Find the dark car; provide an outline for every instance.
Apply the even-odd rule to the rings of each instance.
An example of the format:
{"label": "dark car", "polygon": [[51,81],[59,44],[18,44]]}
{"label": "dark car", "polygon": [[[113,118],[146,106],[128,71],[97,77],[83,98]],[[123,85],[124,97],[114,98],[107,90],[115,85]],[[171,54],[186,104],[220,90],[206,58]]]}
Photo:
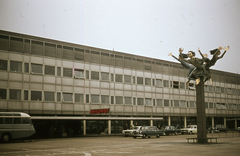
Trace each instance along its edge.
{"label": "dark car", "polygon": [[138,130],[133,132],[133,138],[139,137],[146,138],[146,137],[150,138],[152,136],[156,136],[158,138],[161,136],[159,135],[163,135],[163,131],[162,133],[156,126],[143,126]]}
{"label": "dark car", "polygon": [[226,132],[230,130],[222,124],[219,124],[215,126],[218,131],[219,129],[219,132],[223,132],[228,133]]}
{"label": "dark car", "polygon": [[180,132],[182,131],[174,126],[166,126],[164,130],[160,130],[163,132],[163,135],[175,134],[176,136],[178,133],[182,133]]}

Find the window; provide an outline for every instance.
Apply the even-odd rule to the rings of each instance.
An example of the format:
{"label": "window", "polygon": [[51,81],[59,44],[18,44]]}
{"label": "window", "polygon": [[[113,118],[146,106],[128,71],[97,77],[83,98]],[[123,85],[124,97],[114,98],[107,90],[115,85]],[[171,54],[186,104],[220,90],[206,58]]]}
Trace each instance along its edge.
{"label": "window", "polygon": [[208,86],[208,90],[209,92],[213,92],[213,87],[212,86]]}
{"label": "window", "polygon": [[179,100],[174,100],[174,107],[179,107]]}
{"label": "window", "polygon": [[25,73],[29,73],[29,63],[24,63],[24,71]]}
{"label": "window", "polygon": [[109,73],[103,72],[101,72],[101,80],[104,81],[109,81]]}
{"label": "window", "polygon": [[169,81],[167,80],[163,80],[163,83],[164,87],[169,87]]}
{"label": "window", "polygon": [[131,97],[124,97],[125,104],[130,105],[132,105],[132,102]]}
{"label": "window", "polygon": [[28,93],[28,90],[24,90],[24,100],[29,100],[28,95],[29,97]]}
{"label": "window", "polygon": [[137,83],[135,81],[135,76],[133,76],[132,79],[133,84]]}
{"label": "window", "polygon": [[133,105],[136,105],[136,99],[137,98],[133,97]]}
{"label": "window", "polygon": [[99,96],[100,95],[97,95],[91,94],[91,103],[100,103]]}
{"label": "window", "polygon": [[42,92],[40,91],[31,91],[31,100],[34,101],[42,101]]}
{"label": "window", "polygon": [[21,118],[13,118],[14,122],[14,124],[21,124]]}
{"label": "window", "polygon": [[84,70],[80,69],[74,69],[74,77],[77,78],[84,78]]}
{"label": "window", "polygon": [[215,92],[220,93],[221,93],[221,88],[218,86],[215,87]]}
{"label": "window", "polygon": [[90,99],[89,101],[89,94],[86,94],[86,103],[89,103]]}
{"label": "window", "polygon": [[195,108],[195,102],[193,101],[188,102],[190,103],[190,108]]}
{"label": "window", "polygon": [[86,70],[86,79],[89,79],[89,72],[90,71]]}
{"label": "window", "polygon": [[61,93],[59,92],[57,92],[57,102],[61,102]]}
{"label": "window", "polygon": [[57,76],[61,76],[61,67],[57,67]]}
{"label": "window", "polygon": [[186,102],[187,101],[181,100],[180,101],[180,107],[185,107],[186,108],[187,107]]}
{"label": "window", "polygon": [[63,76],[66,77],[72,77],[72,69],[70,68],[63,68]]}
{"label": "window", "polygon": [[114,104],[114,96],[111,96],[111,104]]}
{"label": "window", "polygon": [[179,87],[179,82],[177,81],[173,81],[173,88],[178,89]]}
{"label": "window", "polygon": [[152,106],[152,99],[150,98],[145,98],[145,105],[148,106]]}
{"label": "window", "polygon": [[63,93],[63,102],[73,102],[73,98],[72,95],[74,94],[70,93]]}
{"label": "window", "polygon": [[114,74],[111,73],[111,82],[114,82]]}
{"label": "window", "polygon": [[91,79],[94,80],[99,80],[99,72],[93,71],[91,71]]}
{"label": "window", "polygon": [[137,84],[142,84],[143,86],[143,77],[137,77]]}
{"label": "window", "polygon": [[162,80],[160,79],[156,79],[156,86],[161,87],[162,87]]}
{"label": "window", "polygon": [[137,105],[144,105],[144,99],[142,98],[137,98]]}
{"label": "window", "polygon": [[164,107],[169,107],[169,100],[164,100]]}
{"label": "window", "polygon": [[221,93],[225,93],[225,91],[224,87],[221,87]]}
{"label": "window", "polygon": [[157,103],[157,106],[163,107],[162,99],[156,99]]}
{"label": "window", "polygon": [[145,85],[151,85],[151,78],[145,78]]}
{"label": "window", "polygon": [[79,102],[83,103],[84,101],[84,95],[83,94],[79,94],[75,93],[75,102]]}
{"label": "window", "polygon": [[218,109],[222,109],[221,104],[220,103],[216,103],[216,108]]}
{"label": "window", "polygon": [[184,82],[180,82],[180,89],[185,89],[185,83]]}
{"label": "window", "polygon": [[232,94],[232,89],[231,88],[227,88],[227,94]]}
{"label": "window", "polygon": [[22,72],[22,62],[12,61],[10,61],[10,71],[17,72]]}
{"label": "window", "polygon": [[115,82],[123,82],[123,76],[118,74],[116,74],[115,77]]}
{"label": "window", "polygon": [[42,70],[42,65],[40,64],[31,64],[31,72],[35,74],[42,74],[43,73]]}
{"label": "window", "polygon": [[22,124],[30,124],[31,122],[30,118],[22,118]]}
{"label": "window", "polygon": [[209,108],[214,108],[213,105],[213,103],[209,102]]}
{"label": "window", "polygon": [[107,95],[101,95],[101,103],[104,104],[109,104],[109,96]]}
{"label": "window", "polygon": [[195,90],[194,85],[193,83],[189,83],[189,90]]}
{"label": "window", "polygon": [[46,91],[44,93],[44,101],[55,101],[54,94],[54,92],[50,92]]}
{"label": "window", "polygon": [[45,75],[55,75],[55,66],[49,66],[45,65]]}
{"label": "window", "polygon": [[226,106],[226,104],[225,103],[221,103],[222,110],[223,109],[227,109]]}
{"label": "window", "polygon": [[5,60],[0,60],[0,70],[7,70],[7,61]]}
{"label": "window", "polygon": [[123,104],[123,97],[121,96],[116,96],[116,104]]}
{"label": "window", "polygon": [[21,100],[21,90],[10,89],[9,92],[9,99],[17,100]]}
{"label": "window", "polygon": [[6,99],[6,94],[7,96],[6,92],[7,94],[7,90],[5,89],[0,89],[0,99]]}
{"label": "window", "polygon": [[205,102],[205,108],[208,108],[208,102]]}
{"label": "window", "polygon": [[155,86],[155,79],[152,79],[152,85]]}
{"label": "window", "polygon": [[124,83],[130,83],[131,85],[131,76],[129,75],[124,75]]}

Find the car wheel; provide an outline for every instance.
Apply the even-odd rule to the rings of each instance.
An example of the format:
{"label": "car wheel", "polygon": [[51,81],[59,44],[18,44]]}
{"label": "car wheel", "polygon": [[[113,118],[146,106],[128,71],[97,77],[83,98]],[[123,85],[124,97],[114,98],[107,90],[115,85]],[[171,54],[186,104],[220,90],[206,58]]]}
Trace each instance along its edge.
{"label": "car wheel", "polygon": [[158,139],[160,136],[160,134],[158,134],[157,137]]}
{"label": "car wheel", "polygon": [[136,137],[132,137],[135,139],[136,139]]}
{"label": "car wheel", "polygon": [[142,138],[146,138],[146,136],[147,135],[143,134]]}
{"label": "car wheel", "polygon": [[150,136],[147,137],[150,138]]}
{"label": "car wheel", "polygon": [[175,131],[175,135],[178,135],[177,131],[176,133]]}
{"label": "car wheel", "polygon": [[6,142],[10,141],[11,137],[9,136],[11,135],[6,133],[2,135],[2,139],[5,143]]}

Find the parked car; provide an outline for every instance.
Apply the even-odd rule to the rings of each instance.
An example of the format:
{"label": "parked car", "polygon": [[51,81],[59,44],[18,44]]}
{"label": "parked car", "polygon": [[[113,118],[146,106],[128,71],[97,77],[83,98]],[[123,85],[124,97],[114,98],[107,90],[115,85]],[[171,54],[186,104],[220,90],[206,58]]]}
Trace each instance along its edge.
{"label": "parked car", "polygon": [[139,130],[133,132],[133,138],[139,137],[146,138],[146,137],[150,138],[152,136],[156,136],[158,138],[161,136],[159,135],[163,135],[163,132],[159,130],[156,126],[141,126],[139,129]]}
{"label": "parked car", "polygon": [[181,130],[181,134],[192,134],[197,133],[197,125],[189,125],[185,128],[182,128]]}
{"label": "parked car", "polygon": [[123,136],[127,137],[128,136],[133,136],[133,132],[140,129],[142,127],[140,126],[133,126],[132,128],[125,130],[122,131]]}
{"label": "parked car", "polygon": [[240,127],[238,127],[238,131],[240,132]]}
{"label": "parked car", "polygon": [[219,130],[215,127],[211,127],[206,131],[209,133],[219,133]]}
{"label": "parked car", "polygon": [[166,126],[165,129],[161,130],[159,130],[163,132],[163,135],[175,134],[176,135],[182,131],[174,126]]}
{"label": "parked car", "polygon": [[222,124],[218,124],[215,126],[218,131],[219,129],[219,132],[223,132],[228,133],[226,132],[230,130]]}

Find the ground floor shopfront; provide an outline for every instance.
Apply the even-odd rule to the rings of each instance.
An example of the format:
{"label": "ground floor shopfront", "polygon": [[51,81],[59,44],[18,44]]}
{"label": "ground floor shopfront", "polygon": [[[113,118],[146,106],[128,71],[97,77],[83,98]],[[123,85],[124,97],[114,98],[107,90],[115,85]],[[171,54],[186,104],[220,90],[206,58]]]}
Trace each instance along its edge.
{"label": "ground floor shopfront", "polygon": [[[132,126],[143,126],[145,125],[156,126],[160,129],[164,129],[164,127],[169,125],[176,126],[180,126],[177,128],[183,128],[190,124],[195,125],[197,124],[197,118],[193,116],[178,116],[152,117],[65,117],[58,116],[56,117],[36,116],[32,116],[32,120],[37,133],[32,137],[39,138],[65,137],[78,136],[89,136],[94,135],[92,136],[109,135],[121,135],[123,129],[128,129]],[[240,125],[240,120],[236,118],[216,117],[207,117],[206,122],[207,128],[213,126],[217,124],[222,124],[231,129],[237,129]]]}

